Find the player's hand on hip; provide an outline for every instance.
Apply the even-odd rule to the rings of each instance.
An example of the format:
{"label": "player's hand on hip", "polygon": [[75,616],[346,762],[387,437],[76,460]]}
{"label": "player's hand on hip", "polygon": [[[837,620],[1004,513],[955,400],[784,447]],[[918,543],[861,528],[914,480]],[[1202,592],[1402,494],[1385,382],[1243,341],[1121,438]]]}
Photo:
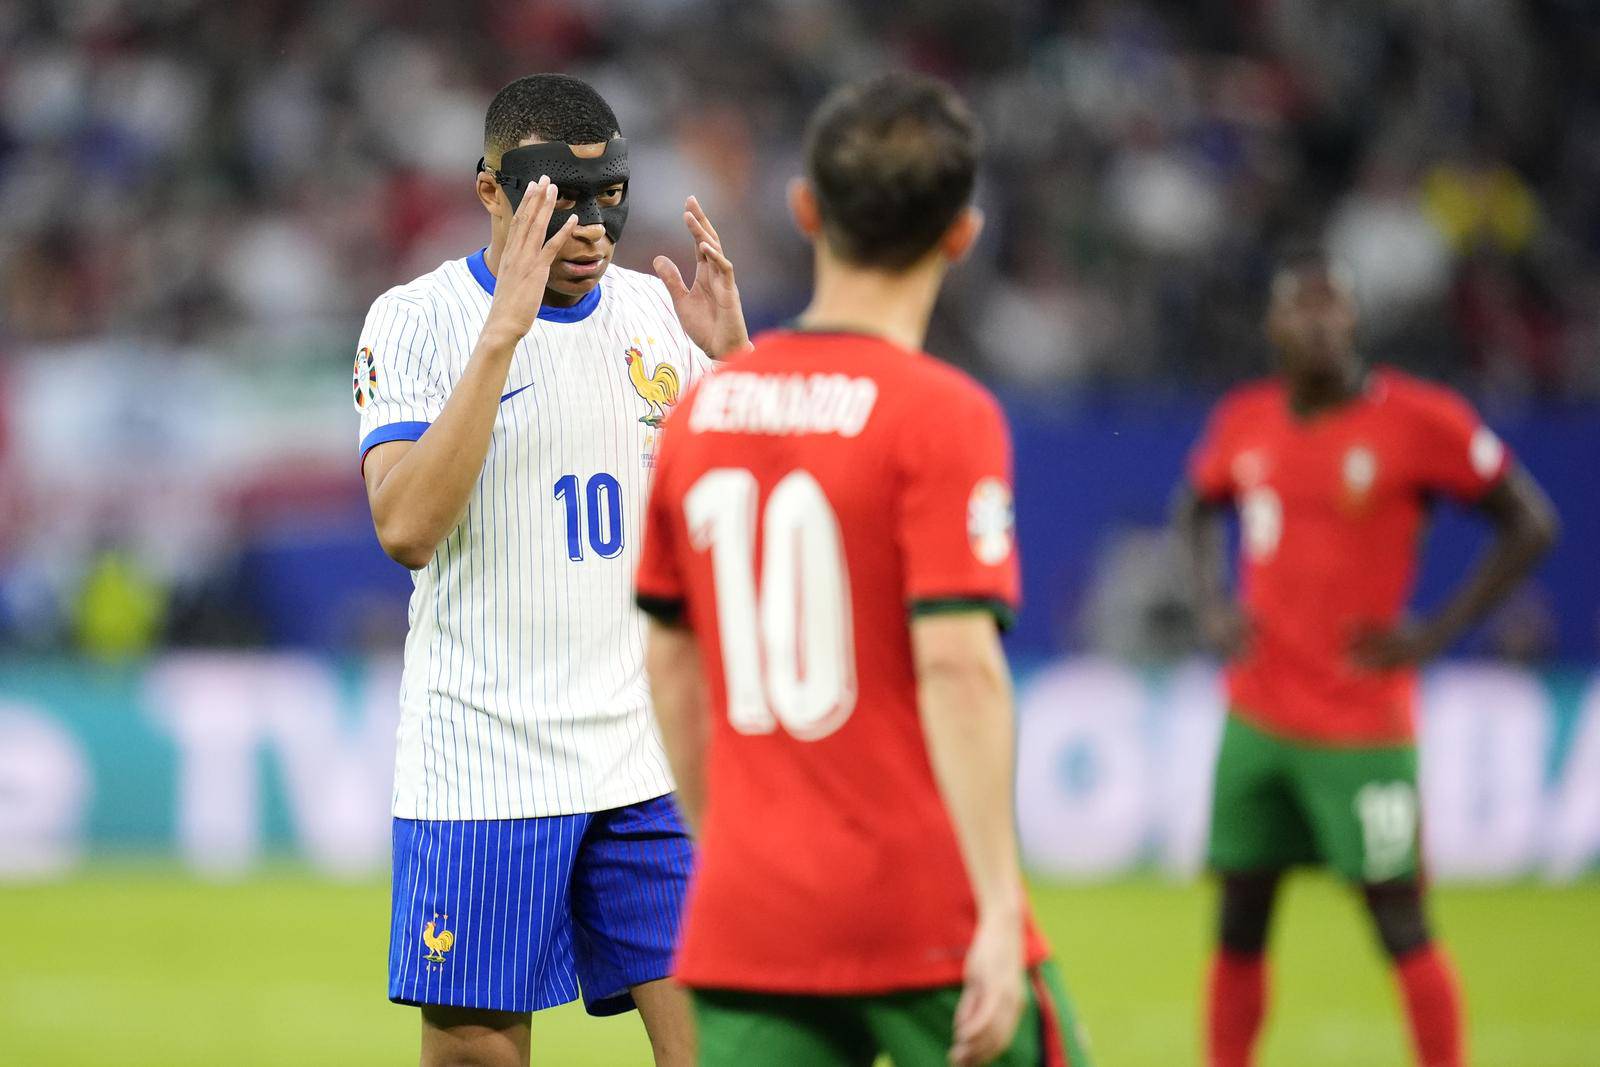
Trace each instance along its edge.
{"label": "player's hand on hip", "polygon": [[695,272],[692,282],[686,285],[678,268],[667,256],[657,256],[653,262],[654,271],[667,287],[680,322],[689,338],[704,351],[715,358],[723,358],[749,347],[750,343],[733,267],[724,253],[720,237],[696,198],[691,196],[686,203],[684,215],[685,225],[696,244]]}
{"label": "player's hand on hip", "polygon": [[1251,630],[1249,620],[1234,604],[1219,604],[1199,610],[1197,621],[1201,638],[1205,645],[1229,660],[1237,658],[1245,652],[1250,642]]}
{"label": "player's hand on hip", "polygon": [[1367,628],[1358,632],[1350,643],[1351,656],[1359,666],[1372,671],[1387,671],[1416,665],[1431,659],[1442,651],[1438,641],[1427,627],[1406,623],[1389,629]]}
{"label": "player's hand on hip", "polygon": [[955,1014],[954,1042],[950,1052],[950,1063],[959,1067],[976,1067],[998,1058],[1012,1043],[1023,1010],[1025,984],[1021,920],[1014,913],[1001,919],[981,920],[965,961],[964,987]]}
{"label": "player's hand on hip", "polygon": [[494,294],[484,332],[515,341],[525,336],[532,327],[542,304],[550,270],[560,251],[577,225],[576,215],[569,218],[558,232],[546,241],[545,236],[557,199],[557,187],[546,177],[541,177],[537,185],[529,189],[514,215],[500,259]]}

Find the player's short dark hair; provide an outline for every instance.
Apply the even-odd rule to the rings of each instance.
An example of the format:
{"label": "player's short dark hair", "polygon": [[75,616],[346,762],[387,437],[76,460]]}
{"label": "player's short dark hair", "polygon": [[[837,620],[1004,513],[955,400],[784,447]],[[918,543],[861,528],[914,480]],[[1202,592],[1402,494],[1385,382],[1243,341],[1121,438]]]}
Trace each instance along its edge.
{"label": "player's short dark hair", "polygon": [[1299,241],[1284,246],[1278,253],[1274,266],[1273,277],[1310,272],[1332,272],[1336,266],[1333,258],[1322,244],[1314,241]]}
{"label": "player's short dark hair", "polygon": [[572,144],[588,144],[608,141],[621,130],[611,108],[594,88],[578,78],[556,73],[540,73],[519,78],[502,88],[491,101],[486,115],[484,134],[485,150],[501,153],[516,147],[529,136]]}
{"label": "player's short dark hair", "polygon": [[1284,290],[1285,286],[1297,281],[1308,275],[1320,275],[1329,277],[1338,285],[1348,290],[1352,287],[1344,267],[1321,242],[1303,241],[1286,245],[1278,254],[1271,277],[1271,293],[1275,296]]}
{"label": "player's short dark hair", "polygon": [[909,267],[933,248],[973,194],[981,133],[968,107],[950,87],[930,77],[892,72],[832,92],[811,118],[806,137],[805,166],[819,205],[825,237],[833,251],[851,263],[894,270]]}

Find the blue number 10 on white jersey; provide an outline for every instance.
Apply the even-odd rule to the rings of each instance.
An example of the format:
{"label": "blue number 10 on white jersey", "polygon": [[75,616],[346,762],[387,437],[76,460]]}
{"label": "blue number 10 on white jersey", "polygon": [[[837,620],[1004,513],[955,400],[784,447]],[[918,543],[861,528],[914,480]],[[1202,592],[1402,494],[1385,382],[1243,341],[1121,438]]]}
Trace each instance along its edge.
{"label": "blue number 10 on white jersey", "polygon": [[[402,689],[393,814],[412,819],[504,819],[601,811],[660,796],[673,788],[651,717],[643,675],[643,623],[632,603],[632,577],[661,416],[711,364],[683,333],[660,281],[612,265],[599,288],[572,308],[544,308],[513,358],[484,469],[460,524],[414,578]],[[494,283],[479,252],[390,291],[375,301],[362,332],[354,382],[363,453],[386,441],[419,439],[441,411],[475,346],[489,309]]]}
{"label": "blue number 10 on white jersey", "polygon": [[622,493],[617,477],[602,473],[588,479],[585,490],[580,490],[577,475],[567,474],[555,483],[554,497],[565,502],[568,559],[577,562],[584,558],[583,549],[585,524],[581,516],[587,514],[587,541],[595,555],[609,559],[622,552],[624,536]]}

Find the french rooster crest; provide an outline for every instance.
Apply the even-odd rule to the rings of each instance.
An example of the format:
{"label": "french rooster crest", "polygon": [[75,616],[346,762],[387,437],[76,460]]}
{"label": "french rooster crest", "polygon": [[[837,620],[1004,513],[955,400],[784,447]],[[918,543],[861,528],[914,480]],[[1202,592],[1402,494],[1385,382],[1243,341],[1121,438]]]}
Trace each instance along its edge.
{"label": "french rooster crest", "polygon": [[424,957],[428,962],[441,964],[446,962],[446,954],[453,948],[455,941],[455,934],[450,929],[441,929],[444,920],[448,920],[448,914],[441,915],[436,912],[433,919],[427,922],[423,929],[422,938],[429,951]]}
{"label": "french rooster crest", "polygon": [[677,401],[680,390],[680,380],[676,369],[669,363],[663,361],[647,376],[645,354],[637,343],[628,347],[624,357],[629,369],[630,380],[637,393],[649,406],[649,411],[638,420],[652,427],[660,427],[668,411]]}

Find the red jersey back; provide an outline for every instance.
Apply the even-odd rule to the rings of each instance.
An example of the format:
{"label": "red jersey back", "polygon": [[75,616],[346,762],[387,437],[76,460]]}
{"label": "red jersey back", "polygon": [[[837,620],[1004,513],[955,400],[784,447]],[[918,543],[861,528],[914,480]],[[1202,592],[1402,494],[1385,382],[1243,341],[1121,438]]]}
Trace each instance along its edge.
{"label": "red jersey back", "polygon": [[[1019,579],[1012,530],[1009,439],[995,400],[966,376],[922,354],[862,335],[780,332],[761,337],[754,351],[692,389],[669,420],[658,459],[637,583],[640,605],[658,616],[681,616],[698,637],[712,717],[705,816],[677,962],[677,977],[690,986],[787,993],[861,994],[958,984],[977,915],[956,838],[931,770],[919,718],[907,612],[984,604],[1006,621],[1017,603]],[[1029,920],[1029,962],[1046,954]]]}
{"label": "red jersey back", "polygon": [[1243,387],[1224,399],[1191,458],[1190,478],[1202,498],[1235,502],[1242,528],[1242,602],[1254,632],[1244,655],[1228,669],[1229,694],[1237,712],[1281,734],[1334,743],[1384,744],[1410,741],[1414,735],[1415,671],[1370,672],[1354,663],[1348,648],[1362,628],[1391,626],[1399,620],[1411,593],[1428,500],[1440,493],[1464,502],[1477,502],[1503,475],[1510,461],[1502,444],[1459,395],[1392,370],[1373,371],[1361,397],[1338,409],[1302,421],[1291,412],[1285,388],[1278,381]]}

